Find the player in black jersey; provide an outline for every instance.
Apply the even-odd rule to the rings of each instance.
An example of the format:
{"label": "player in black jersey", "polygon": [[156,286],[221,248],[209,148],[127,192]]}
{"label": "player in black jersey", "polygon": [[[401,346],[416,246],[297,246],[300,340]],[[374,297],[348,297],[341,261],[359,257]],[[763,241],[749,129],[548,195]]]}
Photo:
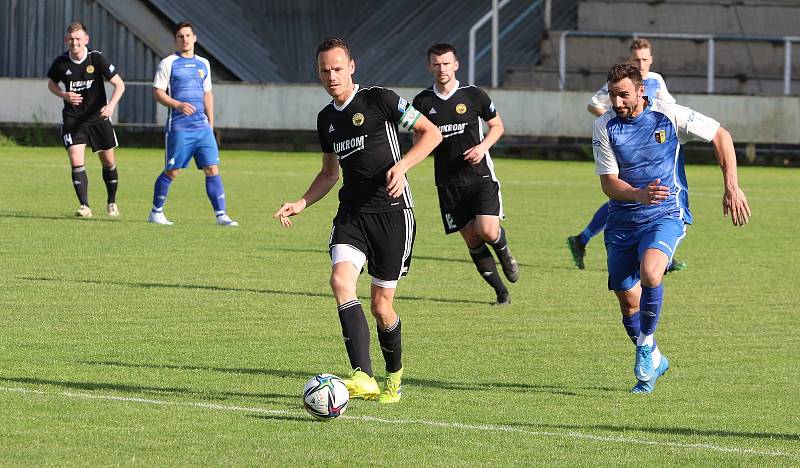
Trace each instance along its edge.
{"label": "player in black jersey", "polygon": [[[352,398],[376,399],[383,403],[399,402],[402,372],[400,320],[392,305],[398,280],[408,272],[415,233],[412,197],[405,174],[412,167],[424,159],[442,140],[437,128],[395,92],[381,87],[361,87],[352,81],[355,65],[346,42],[340,39],[331,39],[323,42],[316,51],[320,82],[334,100],[320,111],[317,118],[317,130],[322,152],[322,168],[300,200],[283,204],[274,215],[285,228],[292,225],[290,218],[325,196],[337,182],[341,166],[344,180],[339,193],[339,209],[334,219],[329,246],[332,261],[331,286],[336,300],[346,348],[354,374],[344,381]],[[377,322],[378,337],[389,375],[382,393],[373,376],[369,351],[370,335],[368,323],[356,293],[357,280],[365,262],[372,277],[370,309]],[[402,157],[397,137],[398,125],[418,133],[418,142]]]}
{"label": "player in black jersey", "polygon": [[[509,292],[498,273],[496,263],[486,244],[492,245],[508,280],[513,283],[519,279],[519,266],[509,250],[504,228],[500,226],[500,219],[504,217],[499,184],[494,172],[494,165],[487,150],[498,141],[504,130],[503,123],[488,95],[479,88],[472,86],[461,87],[455,76],[459,64],[455,48],[448,44],[435,44],[428,49],[427,66],[435,80],[435,84],[417,95],[413,101],[413,106],[437,125],[443,136],[443,141],[435,150],[435,181],[437,186],[442,219],[446,234],[460,232],[465,241],[478,272],[495,291],[498,305],[510,304]],[[484,138],[481,119],[487,123],[489,130]]]}
{"label": "player in black jersey", "polygon": [[[125,85],[115,68],[99,51],[87,49],[89,38],[85,25],[75,21],[68,26],[65,41],[69,49],[55,59],[48,72],[48,90],[64,101],[61,132],[64,145],[67,150],[71,165],[72,180],[80,205],[75,215],[83,217],[91,217],[92,213],[88,200],[88,180],[84,164],[84,152],[87,143],[91,145],[93,151],[99,155],[103,169],[103,177],[107,191],[107,211],[109,216],[119,216],[116,198],[118,175],[115,162],[114,149],[118,144],[110,119],[125,90]],[[110,81],[114,88],[111,99],[107,101],[103,79]],[[63,82],[64,90],[58,84]]]}

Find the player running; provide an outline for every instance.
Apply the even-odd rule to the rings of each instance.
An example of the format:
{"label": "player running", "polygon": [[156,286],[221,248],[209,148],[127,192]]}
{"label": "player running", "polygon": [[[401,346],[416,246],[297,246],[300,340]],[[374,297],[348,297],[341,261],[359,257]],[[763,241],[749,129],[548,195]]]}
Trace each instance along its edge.
{"label": "player running", "polygon": [[170,109],[166,130],[166,148],[164,169],[155,182],[152,208],[147,222],[163,225],[173,225],[165,216],[163,209],[171,183],[193,158],[197,167],[204,171],[206,192],[216,216],[216,224],[223,226],[238,226],[227,214],[225,193],[218,167],[219,163],[218,147],[213,131],[214,124],[212,87],[209,61],[195,54],[196,35],[191,22],[185,21],[176,25],[173,31],[177,51],[160,62],[153,83],[153,96],[156,101]]}
{"label": "player running", "polygon": [[608,286],[617,296],[623,317],[622,321],[627,333],[636,346],[634,373],[637,383],[632,389],[632,393],[651,393],[658,378],[669,369],[669,363],[658,347],[654,336],[660,315],[663,299],[662,276],[692,220],[688,202],[688,192],[682,155],[682,145],[693,138],[713,143],[724,181],[723,213],[730,214],[734,225],[741,226],[747,223],[751,214],[745,195],[738,185],[736,160],[732,137],[717,121],[685,107],[647,97],[640,71],[634,64],[616,64],[608,73],[608,90],[614,112],[606,112],[593,123],[593,151],[602,190],[610,198],[605,240],[608,256]]}
{"label": "player running", "polygon": [[[653,63],[652,48],[650,42],[642,37],[632,41],[629,48],[629,62],[637,66],[642,76],[646,94],[651,100],[658,99],[668,103],[676,103],[675,99],[669,92],[663,77],[659,74],[649,70]],[[605,229],[608,212],[608,203],[606,202],[599,207],[586,227],[580,234],[568,237],[567,242],[575,264],[580,270],[585,268],[584,259],[586,251],[586,247],[591,239]],[[606,82],[592,97],[587,109],[592,115],[601,116],[612,108],[608,90],[608,86]],[[686,263],[673,259],[668,268],[668,272],[686,269]]]}
{"label": "player running", "polygon": [[[329,244],[332,267],[330,282],[336,302],[346,348],[353,374],[345,383],[352,398],[376,399],[382,403],[394,403],[400,400],[403,369],[401,358],[401,322],[392,305],[398,280],[408,273],[416,230],[411,192],[405,173],[425,158],[442,140],[437,128],[406,101],[391,90],[379,87],[361,87],[351,79],[356,67],[347,43],[340,39],[328,39],[317,48],[317,65],[321,84],[333,99],[317,116],[317,131],[322,151],[322,169],[298,201],[284,203],[274,215],[285,228],[293,224],[290,218],[324,197],[337,183],[341,166],[344,181],[339,193],[339,209],[333,221]],[[373,376],[369,351],[370,337],[369,326],[356,292],[357,281],[365,262],[372,277],[370,310],[377,323],[378,338],[388,373],[385,386],[382,392]],[[397,126],[420,133],[417,141],[402,158],[397,137]]]}
{"label": "player running", "polygon": [[[435,150],[435,180],[437,187],[441,214],[446,235],[460,231],[479,274],[496,292],[496,305],[506,305],[511,303],[509,292],[498,273],[496,263],[487,245],[491,246],[500,261],[506,278],[513,283],[519,279],[519,267],[508,246],[505,229],[499,223],[504,217],[500,185],[494,172],[494,166],[488,151],[500,138],[504,130],[503,123],[488,95],[476,86],[461,86],[455,75],[459,65],[455,47],[449,44],[434,44],[427,51],[427,66],[435,81],[434,85],[414,97],[413,106],[438,126],[444,140]],[[488,131],[484,138],[481,120],[486,122]]]}
{"label": "player running", "polygon": [[[68,50],[54,60],[47,74],[49,91],[64,101],[62,113],[63,121],[61,128],[62,139],[70,160],[72,181],[80,205],[75,214],[80,217],[92,217],[92,212],[88,199],[88,176],[85,169],[85,148],[88,143],[98,155],[102,166],[102,174],[107,193],[107,214],[115,218],[120,215],[116,200],[118,184],[118,173],[115,161],[114,148],[119,145],[110,119],[125,90],[125,85],[115,68],[100,51],[88,49],[89,37],[85,24],[74,22],[68,26],[65,40]],[[110,82],[114,88],[111,99],[107,100],[103,79]],[[58,84],[63,82],[64,90]]]}

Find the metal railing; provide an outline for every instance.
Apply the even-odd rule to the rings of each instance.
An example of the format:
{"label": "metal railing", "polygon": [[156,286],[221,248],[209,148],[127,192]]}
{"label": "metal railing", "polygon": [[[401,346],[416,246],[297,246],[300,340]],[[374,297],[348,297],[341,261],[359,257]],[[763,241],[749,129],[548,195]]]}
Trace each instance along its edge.
{"label": "metal railing", "polygon": [[[469,30],[469,56],[468,79],[469,84],[473,85],[475,84],[476,50],[476,36],[478,29],[491,19],[493,19],[493,43],[496,42],[496,28],[497,16],[500,10],[510,2],[510,0],[501,0],[498,4],[480,18]],[[493,79],[493,87],[497,86],[496,80]],[[493,68],[493,78],[495,78],[496,70]],[[498,54],[494,53],[495,57]]]}
{"label": "metal railing", "polygon": [[[475,84],[476,71],[475,72],[477,62],[491,50],[492,54],[491,73],[492,87],[498,87],[498,82],[499,42],[509,34],[524,21],[525,21],[530,14],[539,9],[543,9],[543,3],[548,4],[550,0],[533,0],[529,6],[523,11],[501,31],[497,31],[498,27],[495,23],[500,21],[494,14],[495,10],[493,1],[493,9],[484,14],[470,29],[469,34],[468,71],[468,82],[471,86]],[[478,30],[491,19],[492,21],[492,37],[491,44],[476,52],[476,35]],[[497,12],[510,2],[510,0],[501,0],[497,5]]]}
{"label": "metal railing", "polygon": [[784,95],[791,95],[791,73],[792,61],[791,52],[793,42],[800,42],[800,36],[752,36],[670,33],[647,33],[635,32],[631,33],[613,32],[562,31],[559,41],[559,90],[563,90],[566,85],[566,40],[568,36],[581,37],[620,38],[632,38],[645,37],[677,40],[704,41],[708,44],[707,79],[707,93],[714,94],[715,64],[715,41],[764,42],[784,44]]}

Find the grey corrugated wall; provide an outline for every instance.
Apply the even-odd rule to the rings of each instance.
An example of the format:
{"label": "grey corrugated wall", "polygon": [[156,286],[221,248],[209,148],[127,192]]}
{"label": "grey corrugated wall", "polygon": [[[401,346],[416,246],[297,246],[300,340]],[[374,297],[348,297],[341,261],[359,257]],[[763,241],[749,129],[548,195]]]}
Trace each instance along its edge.
{"label": "grey corrugated wall", "polygon": [[[0,50],[0,77],[42,77],[42,90],[46,93],[46,74],[54,58],[66,50],[64,40],[66,25],[77,19],[87,25],[90,37],[89,47],[103,52],[114,63],[124,81],[151,81],[160,58],[124,26],[106,12],[98,3],[88,0],[0,0],[0,38],[4,45]],[[126,93],[119,107],[119,123],[150,124],[155,122],[156,106],[152,99],[150,86],[127,86]]]}

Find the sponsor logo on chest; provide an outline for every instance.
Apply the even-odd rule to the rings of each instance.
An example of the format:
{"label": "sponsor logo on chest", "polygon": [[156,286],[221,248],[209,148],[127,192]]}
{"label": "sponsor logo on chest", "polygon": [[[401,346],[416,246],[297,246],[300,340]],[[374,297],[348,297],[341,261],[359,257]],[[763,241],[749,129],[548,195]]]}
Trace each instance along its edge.
{"label": "sponsor logo on chest", "polygon": [[81,81],[70,81],[70,91],[75,92],[79,92],[91,88],[92,84],[93,84],[94,80],[85,80]]}
{"label": "sponsor logo on chest", "polygon": [[362,135],[353,138],[333,143],[334,150],[337,154],[339,160],[341,160],[356,152],[364,149],[367,135]]}
{"label": "sponsor logo on chest", "polygon": [[438,127],[444,138],[446,138],[455,135],[464,133],[466,127],[469,123],[456,123],[454,124],[445,124]]}

